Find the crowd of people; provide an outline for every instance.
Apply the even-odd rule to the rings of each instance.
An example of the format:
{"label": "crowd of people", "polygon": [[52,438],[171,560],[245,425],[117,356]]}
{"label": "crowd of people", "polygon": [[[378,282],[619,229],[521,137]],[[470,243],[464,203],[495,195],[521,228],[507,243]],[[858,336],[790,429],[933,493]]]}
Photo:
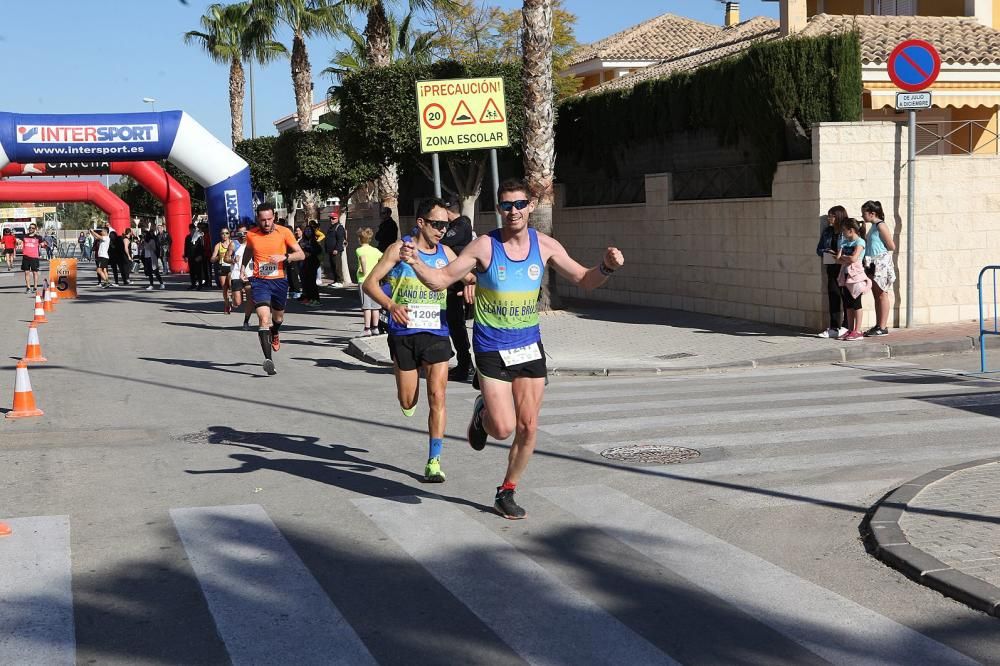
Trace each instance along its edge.
{"label": "crowd of people", "polygon": [[[829,327],[818,333],[820,337],[851,341],[889,335],[888,322],[890,307],[890,295],[896,276],[891,254],[896,248],[892,231],[886,222],[881,202],[869,200],[861,206],[861,220],[851,218],[844,206],[833,206],[828,213],[826,226],[822,229],[816,251],[823,261],[829,306]],[[876,318],[875,324],[862,333],[862,296],[869,292],[873,294]]]}

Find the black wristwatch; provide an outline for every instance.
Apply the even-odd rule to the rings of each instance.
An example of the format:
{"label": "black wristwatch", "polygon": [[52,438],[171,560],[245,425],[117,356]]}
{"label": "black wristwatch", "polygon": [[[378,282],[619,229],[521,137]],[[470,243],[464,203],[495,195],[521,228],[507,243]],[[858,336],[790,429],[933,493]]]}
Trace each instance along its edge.
{"label": "black wristwatch", "polygon": [[289,253],[286,252],[284,256],[285,256],[285,263],[289,263]]}

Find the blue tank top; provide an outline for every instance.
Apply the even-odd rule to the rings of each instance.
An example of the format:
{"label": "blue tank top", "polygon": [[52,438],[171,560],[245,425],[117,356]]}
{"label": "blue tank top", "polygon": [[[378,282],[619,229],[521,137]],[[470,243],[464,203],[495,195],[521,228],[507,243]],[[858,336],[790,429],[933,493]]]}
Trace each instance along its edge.
{"label": "blue tank top", "polygon": [[476,296],[474,310],[473,345],[474,352],[491,352],[522,347],[541,341],[537,305],[538,297],[544,274],[544,264],[541,257],[536,230],[528,228],[530,246],[528,256],[522,261],[511,260],[506,254],[501,237],[501,230],[494,230],[489,233],[492,246],[492,258],[489,266],[485,271],[477,273]]}
{"label": "blue tank top", "polygon": [[[435,292],[426,287],[419,279],[411,266],[401,261],[390,270],[386,277],[387,283],[384,287],[386,293],[394,302],[402,305],[435,306],[439,307],[439,314],[434,323],[438,324],[437,328],[400,326],[390,315],[386,326],[390,335],[411,335],[419,333],[428,333],[447,337],[449,334],[446,315],[446,291]],[[441,268],[449,263],[443,245],[438,244],[435,252],[429,255],[417,249],[417,255],[423,263],[433,268]],[[407,236],[402,240],[407,241],[412,240]]]}

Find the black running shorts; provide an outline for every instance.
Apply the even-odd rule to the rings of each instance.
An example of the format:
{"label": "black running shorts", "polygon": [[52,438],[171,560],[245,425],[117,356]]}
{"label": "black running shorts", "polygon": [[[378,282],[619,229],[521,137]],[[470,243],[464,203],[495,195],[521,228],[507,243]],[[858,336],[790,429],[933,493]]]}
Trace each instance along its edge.
{"label": "black running shorts", "polygon": [[22,256],[21,270],[24,271],[39,272],[39,258],[31,258]]}
{"label": "black running shorts", "polygon": [[390,356],[399,369],[405,371],[417,370],[423,364],[431,365],[448,361],[453,355],[449,337],[428,333],[417,333],[409,335],[388,335],[388,344]]}
{"label": "black running shorts", "polygon": [[487,378],[508,382],[512,382],[516,378],[545,378],[547,374],[547,369],[544,348],[541,342],[537,342],[542,358],[508,367],[505,365],[499,352],[475,352],[476,367],[481,375]]}

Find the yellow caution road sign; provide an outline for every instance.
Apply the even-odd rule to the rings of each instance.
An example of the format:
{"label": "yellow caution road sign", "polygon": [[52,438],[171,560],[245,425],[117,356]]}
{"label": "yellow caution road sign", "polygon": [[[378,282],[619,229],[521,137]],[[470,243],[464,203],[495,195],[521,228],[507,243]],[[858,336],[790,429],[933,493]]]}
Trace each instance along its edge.
{"label": "yellow caution road sign", "polygon": [[428,153],[463,150],[476,150],[508,147],[510,143],[508,131],[503,79],[499,77],[422,81],[417,82],[417,97],[420,127],[421,152]]}

